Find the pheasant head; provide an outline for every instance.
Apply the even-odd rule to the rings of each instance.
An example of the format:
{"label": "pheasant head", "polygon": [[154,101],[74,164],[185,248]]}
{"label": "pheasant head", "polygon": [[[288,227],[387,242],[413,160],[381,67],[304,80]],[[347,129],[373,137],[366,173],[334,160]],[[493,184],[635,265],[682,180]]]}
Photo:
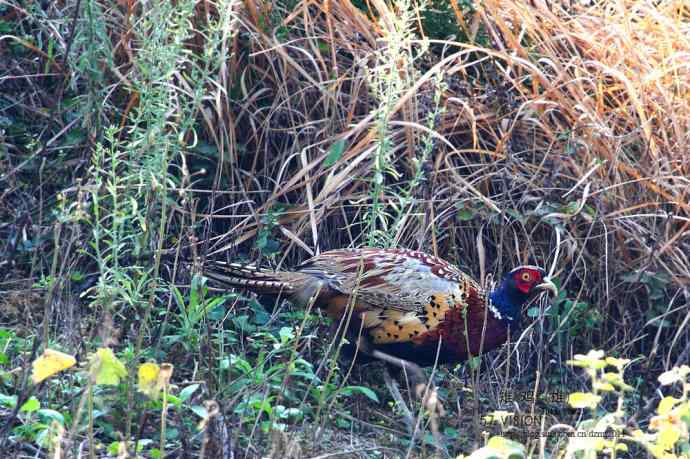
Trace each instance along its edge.
{"label": "pheasant head", "polygon": [[490,306],[495,309],[497,317],[507,321],[511,327],[519,325],[521,307],[537,294],[546,291],[555,296],[558,294],[557,287],[547,275],[546,271],[540,267],[527,265],[518,267],[505,274],[501,282],[496,289],[489,294]]}

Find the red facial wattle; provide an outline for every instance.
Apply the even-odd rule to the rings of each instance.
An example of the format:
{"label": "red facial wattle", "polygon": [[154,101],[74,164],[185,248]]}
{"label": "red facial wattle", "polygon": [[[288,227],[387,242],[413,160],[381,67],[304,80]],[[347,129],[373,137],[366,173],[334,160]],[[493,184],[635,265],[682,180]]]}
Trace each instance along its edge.
{"label": "red facial wattle", "polygon": [[533,287],[541,281],[541,275],[538,271],[529,269],[524,269],[514,274],[515,286],[519,291],[526,295],[529,294]]}
{"label": "red facial wattle", "polygon": [[528,294],[530,290],[532,284],[524,282],[518,282],[516,286],[518,290],[525,294]]}

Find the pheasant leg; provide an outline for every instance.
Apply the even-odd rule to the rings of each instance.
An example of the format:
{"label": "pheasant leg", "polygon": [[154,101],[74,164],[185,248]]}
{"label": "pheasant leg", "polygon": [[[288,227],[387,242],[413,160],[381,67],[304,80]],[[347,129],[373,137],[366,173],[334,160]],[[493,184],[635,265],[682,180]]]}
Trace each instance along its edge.
{"label": "pheasant leg", "polygon": [[[357,342],[358,350],[364,354],[396,367],[400,368],[410,388],[412,388],[416,397],[420,399],[429,416],[430,424],[435,446],[440,449],[444,449],[442,437],[439,430],[439,418],[445,414],[444,407],[439,400],[436,387],[426,378],[421,367],[411,362],[388,354],[373,348],[365,337],[360,336]],[[416,422],[396,387],[393,391],[387,381],[386,385],[394,399],[400,404],[411,432],[415,433]]]}
{"label": "pheasant leg", "polygon": [[395,401],[399,409],[401,410],[404,421],[408,430],[409,435],[412,436],[415,434],[416,420],[400,392],[397,382],[393,378],[390,373],[388,366],[385,366],[383,375],[384,377],[384,381],[391,395]]}

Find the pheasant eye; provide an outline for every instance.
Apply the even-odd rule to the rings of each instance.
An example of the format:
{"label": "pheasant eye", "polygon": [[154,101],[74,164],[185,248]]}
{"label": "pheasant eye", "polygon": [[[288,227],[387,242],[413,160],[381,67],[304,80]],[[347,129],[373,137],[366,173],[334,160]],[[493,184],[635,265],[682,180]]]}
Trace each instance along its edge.
{"label": "pheasant eye", "polygon": [[531,276],[530,273],[526,272],[523,272],[521,276],[522,281],[527,282],[531,280]]}

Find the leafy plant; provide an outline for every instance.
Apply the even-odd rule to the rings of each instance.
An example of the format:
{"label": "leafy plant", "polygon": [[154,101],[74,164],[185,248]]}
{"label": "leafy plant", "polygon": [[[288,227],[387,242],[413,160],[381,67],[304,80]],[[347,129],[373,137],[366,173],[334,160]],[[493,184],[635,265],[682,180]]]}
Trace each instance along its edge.
{"label": "leafy plant", "polygon": [[261,216],[260,221],[262,225],[257,235],[256,246],[262,255],[270,258],[274,256],[278,253],[280,245],[279,241],[273,237],[273,232],[278,225],[278,218],[284,210],[284,206],[278,205],[268,209],[265,215]]}
{"label": "leafy plant", "polygon": [[219,320],[225,313],[223,306],[228,299],[237,296],[232,294],[214,297],[208,295],[207,280],[200,276],[193,276],[190,289],[187,297],[175,286],[171,287],[174,300],[177,306],[176,320],[173,324],[173,329],[171,333],[166,333],[163,339],[168,345],[179,344],[187,351],[192,351],[198,348],[206,319]]}
{"label": "leafy plant", "polygon": [[666,328],[671,325],[669,321],[661,317],[666,312],[668,304],[667,297],[668,289],[671,283],[671,276],[664,272],[643,271],[626,273],[620,277],[626,283],[632,286],[639,285],[643,286],[647,293],[650,307],[646,309],[646,319],[651,322],[654,326]]}
{"label": "leafy plant", "polygon": [[[555,425],[551,429],[565,429],[568,441],[562,451],[551,451],[552,456],[595,458],[603,454],[614,458],[629,451],[628,444],[639,444],[657,459],[674,459],[686,457],[690,450],[688,431],[690,427],[690,402],[688,398],[690,391],[690,368],[686,365],[675,367],[659,376],[659,382],[663,387],[679,383],[682,387],[681,397],[666,396],[659,402],[656,415],[650,420],[647,432],[640,429],[630,430],[626,420],[633,414],[625,410],[625,396],[634,389],[624,381],[624,371],[631,360],[605,356],[604,351],[592,350],[586,354],[577,354],[568,364],[583,369],[590,378],[591,392],[572,392],[567,399],[570,407],[588,412],[589,416],[583,414],[584,418],[572,426],[561,424]],[[496,435],[490,439],[486,446],[472,453],[471,459],[506,458],[516,459],[529,457],[523,445]],[[609,397],[615,400],[613,411],[607,408]]]}
{"label": "leafy plant", "polygon": [[[366,69],[369,87],[379,103],[375,113],[376,144],[373,156],[373,165],[369,196],[371,204],[366,213],[367,245],[389,247],[397,244],[396,240],[404,228],[409,215],[416,205],[414,194],[425,180],[425,165],[434,147],[433,131],[444,110],[441,105],[441,96],[445,88],[441,74],[436,74],[431,80],[433,91],[432,109],[427,113],[424,122],[425,131],[416,138],[418,145],[409,146],[416,151],[411,160],[412,176],[404,185],[392,186],[387,183],[389,178],[398,183],[403,176],[394,165],[393,156],[395,141],[391,133],[390,125],[394,108],[420,76],[414,64],[423,59],[429,48],[429,42],[425,39],[418,40],[415,36],[413,24],[419,14],[426,10],[427,2],[418,2],[413,5],[407,0],[397,1],[396,8],[386,12],[384,39],[386,51],[375,53],[373,67]],[[387,210],[383,201],[384,195],[395,198],[385,203],[393,210]],[[417,149],[422,153],[417,156]]]}

